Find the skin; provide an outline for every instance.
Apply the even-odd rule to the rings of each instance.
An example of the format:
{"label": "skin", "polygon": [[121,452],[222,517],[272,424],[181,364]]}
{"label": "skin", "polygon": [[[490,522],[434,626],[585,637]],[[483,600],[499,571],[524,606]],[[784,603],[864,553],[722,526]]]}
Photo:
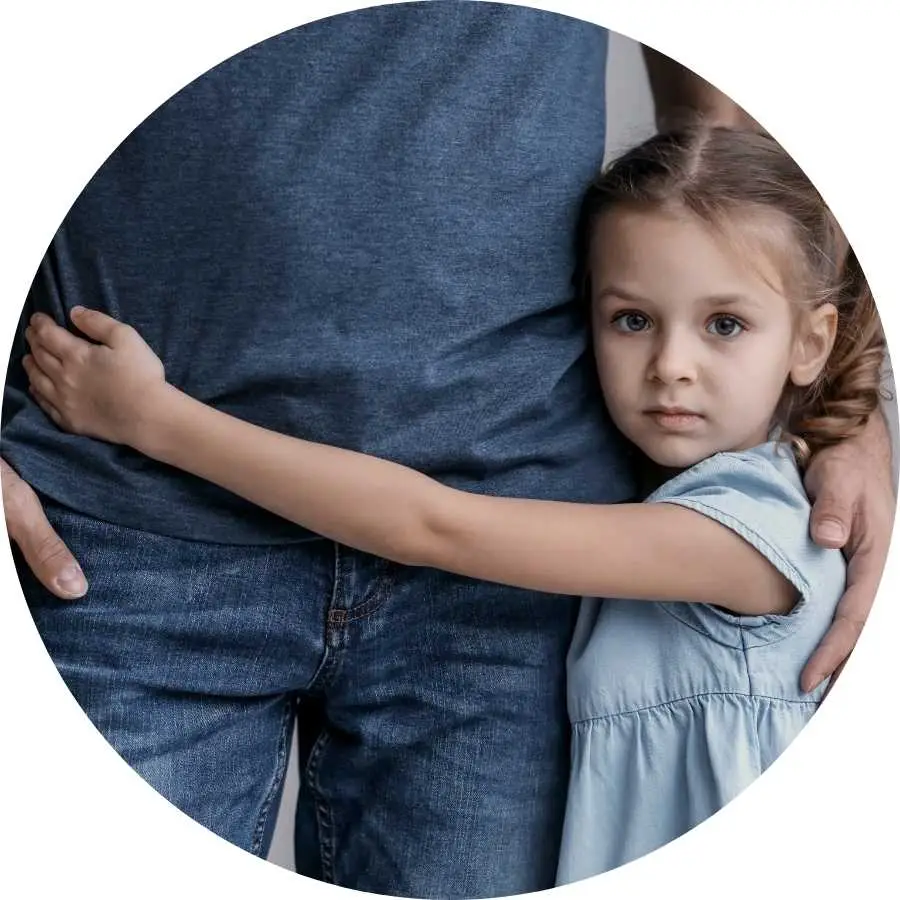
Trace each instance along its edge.
{"label": "skin", "polygon": [[[808,691],[841,668],[852,650],[871,607],[887,554],[895,507],[890,464],[890,441],[883,417],[873,417],[862,435],[819,454],[807,471],[806,486],[812,500],[811,535],[822,546],[845,549],[849,565],[847,590],[838,608],[834,624],[805,668],[801,682]],[[73,555],[49,524],[36,494],[4,461],[0,460],[5,517],[8,533],[39,581],[50,591],[63,599],[78,599],[88,591],[88,583]],[[645,46],[644,51],[654,99],[657,124],[663,127],[677,121],[685,112],[701,113],[709,123],[740,127],[757,127],[742,109],[702,79],[665,56]]]}
{"label": "skin", "polygon": [[[809,692],[831,675],[833,684],[855,646],[873,604],[887,555],[896,507],[891,471],[891,445],[885,421],[880,413],[870,418],[862,434],[817,454],[806,472],[805,487],[813,504],[810,525],[811,536],[820,546],[844,550],[848,561],[847,588],[837,608],[834,623],[802,671],[801,687]],[[616,294],[613,279],[594,285],[594,338],[600,350],[600,379],[616,425],[663,467],[678,467],[709,454],[709,421],[667,436],[657,445],[658,433],[649,440],[618,411],[617,395],[628,388],[619,382],[636,371],[631,344],[627,351],[608,326],[613,314],[636,306]],[[750,384],[766,386],[755,396],[768,408],[777,385],[758,373],[751,345],[750,358],[742,357],[737,367],[714,372],[711,387],[717,386],[725,410],[740,410],[749,431],[739,445],[757,443],[766,429],[754,400],[743,395]],[[689,284],[693,272],[682,271],[678,283],[679,252],[669,260],[659,256],[651,260],[635,246],[634,256],[622,255],[609,223],[600,222],[595,244],[597,272],[610,271],[610,258],[616,256],[634,263],[621,276],[625,285],[629,279],[647,279],[646,293],[653,294],[654,284]],[[674,355],[657,333],[660,387],[653,402],[692,406],[685,389],[696,386],[699,372],[684,368],[685,359]],[[760,297],[778,283],[778,274],[761,260],[756,270],[765,283],[760,285]],[[714,253],[692,258],[697,268],[711,273],[709,266],[729,260]],[[736,304],[722,311],[753,326],[753,311]],[[782,359],[768,371],[789,375],[786,344],[781,344]],[[662,218],[653,226],[662,229],[673,228],[676,223]],[[797,370],[794,383],[808,383],[807,376]],[[720,273],[726,286],[732,274],[727,267]],[[646,354],[652,344],[643,336],[640,341]],[[745,373],[731,384],[729,371]],[[694,252],[712,246],[700,240]],[[688,220],[684,240],[690,240],[691,224]],[[653,315],[653,309],[637,307],[637,311]],[[672,251],[677,250],[678,237],[673,235]],[[629,222],[618,222],[627,231]]]}
{"label": "skin", "polygon": [[838,313],[830,303],[803,313],[786,297],[777,271],[763,257],[750,267],[702,221],[687,213],[665,213],[622,207],[609,212],[599,221],[592,243],[592,308],[593,330],[600,381],[607,407],[618,429],[664,470],[681,470],[720,451],[748,449],[768,440],[772,418],[787,383],[806,386],[816,379],[833,345]]}
{"label": "skin", "polygon": [[834,548],[842,548],[848,562],[846,590],[837,607],[833,624],[801,673],[801,687],[809,692],[831,675],[831,686],[843,669],[861,633],[873,604],[887,557],[896,509],[896,499],[893,486],[890,436],[883,415],[871,417],[862,434],[818,454],[806,473],[805,486],[812,501],[811,534],[820,546]]}
{"label": "skin", "polygon": [[676,127],[683,122],[700,116],[709,122],[728,127],[749,130],[762,130],[758,122],[726,95],[691,70],[682,66],[664,54],[644,45],[642,51],[654,102],[655,117],[658,130],[663,131]]}
{"label": "skin", "polygon": [[793,588],[761,554],[731,530],[697,512],[667,504],[588,505],[481,496],[451,489],[417,472],[388,461],[279,434],[233,418],[186,395],[165,382],[162,363],[134,330],[99,312],[83,310],[72,314],[79,330],[99,343],[92,345],[40,316],[25,333],[33,352],[25,362],[36,401],[60,427],[76,433],[131,446],[146,455],[205,478],[269,510],[336,541],[407,565],[432,567],[480,579],[559,594],[580,594],[646,600],[691,598],[750,615],[787,612],[795,600]]}
{"label": "skin", "polygon": [[[754,548],[726,527],[694,511],[664,504],[588,505],[488,497],[460,492],[394,463],[277,434],[230,417],[196,401],[166,383],[162,363],[134,330],[99,312],[80,310],[72,314],[79,329],[99,343],[93,346],[39,315],[25,333],[33,354],[24,361],[37,402],[62,429],[128,445],[145,454],[208,479],[272,511],[342,543],[401,562],[548,592],[648,600],[689,598],[751,615],[788,612],[796,598],[792,585]],[[689,217],[621,208],[605,215],[593,249],[595,335],[607,403],[620,429],[665,468],[683,468],[719,451],[748,448],[765,440],[785,383],[810,384],[821,372],[833,344],[837,315],[829,304],[801,312],[781,291],[774,270],[747,265],[705,225]]]}

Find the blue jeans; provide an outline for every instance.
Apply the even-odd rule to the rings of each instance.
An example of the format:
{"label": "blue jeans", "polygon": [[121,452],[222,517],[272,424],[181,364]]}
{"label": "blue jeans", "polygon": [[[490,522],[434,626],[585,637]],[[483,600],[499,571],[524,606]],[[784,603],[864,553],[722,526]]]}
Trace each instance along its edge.
{"label": "blue jeans", "polygon": [[77,603],[56,601],[20,566],[20,576],[39,631],[70,690],[97,727],[136,771],[185,813],[234,844],[261,856],[267,852],[284,777],[292,728],[299,723],[301,782],[296,824],[297,868],[303,874],[369,892],[421,897],[482,897],[538,890],[554,883],[568,766],[568,732],[564,694],[564,660],[576,609],[574,600],[494,586],[432,570],[406,568],[324,541],[278,546],[208,544],[159,536],[90,519],[47,501],[47,514],[82,564],[91,586],[87,597]]}

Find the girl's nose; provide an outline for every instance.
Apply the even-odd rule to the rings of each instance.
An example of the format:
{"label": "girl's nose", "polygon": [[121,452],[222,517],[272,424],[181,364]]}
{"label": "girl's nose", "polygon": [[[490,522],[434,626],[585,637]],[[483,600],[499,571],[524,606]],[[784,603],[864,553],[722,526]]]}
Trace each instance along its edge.
{"label": "girl's nose", "polygon": [[670,335],[665,337],[661,337],[652,358],[648,373],[651,380],[655,380],[667,384],[681,381],[692,382],[696,380],[697,374],[697,366],[696,355],[690,341],[683,336],[675,335]]}

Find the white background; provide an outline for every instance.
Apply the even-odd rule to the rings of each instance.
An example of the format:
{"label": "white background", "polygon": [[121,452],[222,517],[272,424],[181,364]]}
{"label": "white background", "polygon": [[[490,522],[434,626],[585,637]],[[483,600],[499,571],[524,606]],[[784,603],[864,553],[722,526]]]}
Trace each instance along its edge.
{"label": "white background", "polygon": [[[0,345],[5,359],[19,309],[44,249],[72,201],[105,157],[150,111],[192,78],[251,43],[312,18],[357,7],[359,3],[223,2],[32,2],[3,12],[0,249]],[[0,888],[7,896],[178,897],[293,897],[299,892],[333,896],[336,889],[305,880],[229,846],[176,811],[141,781],[102,740],[65,690],[35,633],[4,545],[0,551],[0,786],[4,815],[0,831]],[[652,44],[693,68],[740,102],[788,148],[822,190],[853,242],[879,302],[889,340],[898,335],[893,215],[898,202],[893,141],[896,71],[888,2],[748,2],[595,1],[529,4],[583,17]],[[892,558],[860,647],[822,710],[790,749],[755,786],[694,832],[633,865],[560,891],[575,896],[731,898],[804,895],[885,897],[894,882],[898,787],[892,647],[898,634],[897,560]],[[633,122],[621,145],[641,136],[642,119],[613,84],[611,124]]]}

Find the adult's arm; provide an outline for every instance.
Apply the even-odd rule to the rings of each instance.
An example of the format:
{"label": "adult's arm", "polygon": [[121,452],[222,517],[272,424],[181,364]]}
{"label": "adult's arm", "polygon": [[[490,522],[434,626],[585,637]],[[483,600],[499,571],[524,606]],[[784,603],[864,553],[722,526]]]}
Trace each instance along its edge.
{"label": "adult's arm", "polygon": [[[39,498],[34,491],[4,459],[0,459],[0,474],[2,478],[2,497],[6,527],[10,538],[20,550],[25,562],[38,580],[51,592],[62,599],[77,599],[86,593],[88,585],[77,561],[48,521]],[[12,347],[3,396],[2,421],[0,429],[4,432],[11,421],[33,402],[28,395],[28,381],[22,366],[22,359],[27,351],[24,332],[28,319],[34,310],[29,297],[24,305]]]}
{"label": "adult's arm", "polygon": [[260,506],[334,540],[404,564],[437,568],[471,577],[557,594],[621,597],[637,600],[684,599],[717,604],[747,614],[787,612],[796,598],[794,587],[764,556],[731,529],[694,510],[668,504],[593,505],[481,496],[456,490],[394,462],[277,433],[237,419],[185,395],[166,382],[162,363],[133,329],[101,313],[73,309],[73,318],[80,330],[98,343],[91,344],[38,316],[27,332],[33,354],[24,361],[37,401],[54,422],[66,430],[129,445],[148,456],[211,481]]}
{"label": "adult's arm", "polygon": [[[810,466],[804,483],[812,501],[811,536],[821,547],[843,548],[848,561],[847,589],[837,609],[833,625],[805,667],[800,681],[805,690],[811,690],[826,678],[839,674],[857,641],[871,609],[887,556],[896,503],[893,489],[890,437],[882,415],[874,416],[861,436],[820,453]],[[761,130],[759,123],[726,95],[693,72],[668,57],[645,45],[643,51],[654,100],[657,128],[664,130],[699,114],[707,122],[728,127]]]}
{"label": "adult's arm", "polygon": [[709,124],[745,129],[760,130],[761,126],[736,103],[700,76],[667,56],[643,44],[642,49],[654,103],[656,126],[662,131],[699,116]]}
{"label": "adult's arm", "polygon": [[847,588],[837,608],[834,622],[802,672],[801,683],[805,690],[811,690],[827,677],[839,674],[855,645],[870,612],[887,558],[896,506],[892,472],[890,435],[883,415],[879,413],[871,418],[865,430],[857,437],[819,453],[813,461],[807,473],[805,484],[813,503],[811,522],[811,536],[821,546],[843,549],[848,560]]}

